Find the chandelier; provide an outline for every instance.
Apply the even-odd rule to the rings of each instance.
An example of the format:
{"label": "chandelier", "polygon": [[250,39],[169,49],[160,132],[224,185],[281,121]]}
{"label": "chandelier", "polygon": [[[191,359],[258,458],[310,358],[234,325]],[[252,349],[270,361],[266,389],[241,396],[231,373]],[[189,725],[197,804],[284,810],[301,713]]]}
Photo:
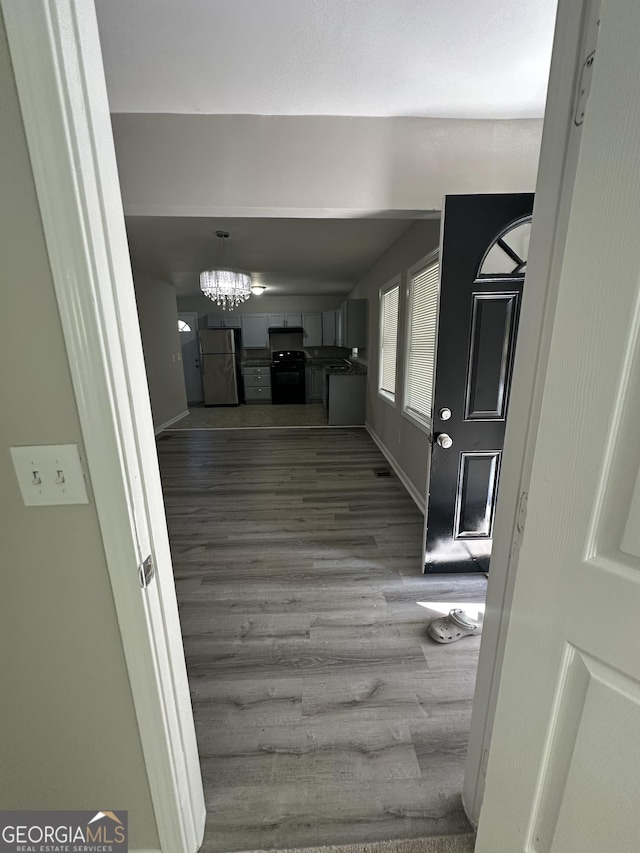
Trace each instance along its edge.
{"label": "chandelier", "polygon": [[226,241],[229,237],[229,233],[224,231],[217,231],[216,236],[221,240],[221,263],[216,269],[201,271],[200,276],[200,287],[203,294],[213,301],[224,310],[232,310],[251,296],[251,275],[247,273],[225,265],[225,259]]}

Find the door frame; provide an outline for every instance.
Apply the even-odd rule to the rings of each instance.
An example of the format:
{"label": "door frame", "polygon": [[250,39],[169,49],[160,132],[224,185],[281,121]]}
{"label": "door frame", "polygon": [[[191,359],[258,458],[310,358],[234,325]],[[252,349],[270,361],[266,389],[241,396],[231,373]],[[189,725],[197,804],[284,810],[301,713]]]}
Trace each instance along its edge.
{"label": "door frame", "polygon": [[[95,501],[162,852],[194,853],[203,841],[206,810],[182,641],[142,348],[115,156],[95,10],[88,0],[0,0],[17,88],[86,453],[86,462]],[[142,590],[138,567],[149,553],[153,557],[156,578]]]}
{"label": "door frame", "polygon": [[530,481],[567,230],[581,138],[581,126],[574,121],[576,93],[582,67],[593,47],[588,40],[589,24],[599,9],[599,0],[559,0],[533,213],[531,240],[520,319],[496,513],[493,545],[464,784],[462,793],[465,812],[473,825],[477,826],[484,794],[486,769],[491,742],[520,549],[526,516],[526,500]]}
{"label": "door frame", "polygon": [[[157,558],[171,566],[148,396],[139,392],[145,376],[97,28],[94,5],[84,0],[1,0],[63,328],[128,670],[163,852],[196,850],[204,830],[204,805],[190,703],[179,695],[187,683],[174,592],[163,590],[163,624],[155,625],[130,600],[131,553],[140,552],[139,533],[145,526],[136,511],[137,482],[142,485],[149,541]],[[596,0],[560,0],[541,152],[529,264],[522,311],[496,521],[492,562],[463,797],[469,819],[476,824],[484,790],[484,768],[491,735],[522,530],[521,494],[526,496],[534,447],[580,135],[573,121],[574,90],[582,60],[583,20]],[[346,212],[304,209],[304,216],[341,216]],[[282,209],[262,209],[263,216],[283,216]],[[227,215],[245,215],[240,208]]]}

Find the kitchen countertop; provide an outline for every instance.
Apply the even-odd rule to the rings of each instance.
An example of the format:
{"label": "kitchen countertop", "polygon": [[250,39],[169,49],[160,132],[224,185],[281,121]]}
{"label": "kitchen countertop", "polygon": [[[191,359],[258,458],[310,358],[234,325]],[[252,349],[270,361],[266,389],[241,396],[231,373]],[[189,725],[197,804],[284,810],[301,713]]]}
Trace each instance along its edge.
{"label": "kitchen countertop", "polygon": [[270,359],[248,359],[243,361],[242,362],[242,367],[268,367],[272,364]]}
{"label": "kitchen countertop", "polygon": [[[352,375],[366,375],[367,371],[366,365],[354,363],[350,363],[346,360],[341,358],[316,358],[309,359],[305,362],[306,366],[321,367],[325,372],[337,375],[341,374]],[[263,358],[258,359],[247,359],[242,362],[242,367],[269,367],[271,364],[271,360]]]}
{"label": "kitchen countertop", "polygon": [[348,367],[345,365],[327,365],[323,368],[325,373],[329,375],[367,375],[367,368],[363,365],[353,364]]}

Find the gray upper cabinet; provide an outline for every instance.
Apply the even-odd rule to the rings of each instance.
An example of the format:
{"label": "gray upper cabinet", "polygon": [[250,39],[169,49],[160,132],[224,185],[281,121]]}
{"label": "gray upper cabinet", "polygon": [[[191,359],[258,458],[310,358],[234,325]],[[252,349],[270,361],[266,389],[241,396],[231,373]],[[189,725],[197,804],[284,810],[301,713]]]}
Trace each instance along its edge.
{"label": "gray upper cabinet", "polygon": [[263,314],[241,314],[242,324],[242,342],[243,348],[250,349],[269,349],[268,326],[269,315]]}
{"label": "gray upper cabinet", "polygon": [[345,341],[344,329],[345,329],[345,303],[343,303],[341,307],[336,310],[336,346],[346,346]]}
{"label": "gray upper cabinet", "polygon": [[364,299],[349,299],[344,302],[337,314],[337,345],[349,348],[367,348],[367,323],[368,301]]}
{"label": "gray upper cabinet", "polygon": [[336,346],[336,320],[337,310],[332,310],[322,312],[322,344],[325,346]]}
{"label": "gray upper cabinet", "polygon": [[318,347],[323,345],[323,322],[321,313],[306,313],[302,315],[302,325],[304,330],[303,343],[304,347]]}
{"label": "gray upper cabinet", "polygon": [[310,348],[325,346],[366,347],[367,325],[367,299],[345,300],[340,309],[322,312],[266,314],[235,314],[229,313],[209,314],[206,319],[208,328],[242,328],[242,339],[243,349],[269,349],[268,328],[303,328],[303,347]]}
{"label": "gray upper cabinet", "polygon": [[282,314],[269,314],[268,317],[270,327],[282,328],[291,327],[302,327],[302,313],[290,313]]}
{"label": "gray upper cabinet", "polygon": [[234,314],[209,314],[207,317],[207,328],[241,328],[241,319],[240,315]]}

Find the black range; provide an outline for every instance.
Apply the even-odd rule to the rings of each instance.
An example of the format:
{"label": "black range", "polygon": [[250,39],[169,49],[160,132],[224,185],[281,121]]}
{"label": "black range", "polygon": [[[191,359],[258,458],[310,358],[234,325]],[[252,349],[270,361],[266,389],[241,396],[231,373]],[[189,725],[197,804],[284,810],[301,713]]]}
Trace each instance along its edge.
{"label": "black range", "polygon": [[272,352],[271,378],[272,404],[304,404],[306,400],[305,387],[305,368],[306,356],[304,351],[285,350]]}

